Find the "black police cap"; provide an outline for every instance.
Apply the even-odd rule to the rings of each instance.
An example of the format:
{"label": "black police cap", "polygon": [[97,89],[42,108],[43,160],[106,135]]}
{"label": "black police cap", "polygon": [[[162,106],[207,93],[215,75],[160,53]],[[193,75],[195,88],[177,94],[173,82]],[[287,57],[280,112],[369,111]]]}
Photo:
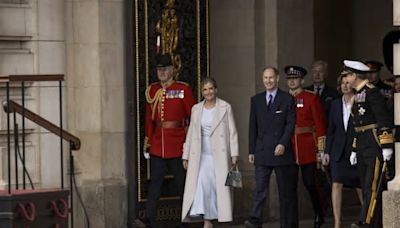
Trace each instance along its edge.
{"label": "black police cap", "polygon": [[371,72],[376,72],[380,71],[383,65],[381,62],[373,60],[369,60],[371,61],[366,61],[365,64],[369,67]]}
{"label": "black police cap", "polygon": [[285,73],[287,76],[287,78],[296,77],[303,77],[307,75],[307,70],[302,67],[298,66],[290,65],[284,68]]}

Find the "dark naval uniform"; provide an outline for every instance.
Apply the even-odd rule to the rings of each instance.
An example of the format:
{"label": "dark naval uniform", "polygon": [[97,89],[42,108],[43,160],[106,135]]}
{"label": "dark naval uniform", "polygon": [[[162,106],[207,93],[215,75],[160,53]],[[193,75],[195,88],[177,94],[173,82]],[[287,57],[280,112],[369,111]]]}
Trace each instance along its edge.
{"label": "dark naval uniform", "polygon": [[166,88],[163,88],[159,82],[151,84],[146,91],[146,98],[147,102],[146,107],[145,132],[146,137],[145,140],[144,151],[149,151],[151,158],[151,181],[149,187],[146,206],[146,215],[150,223],[150,227],[157,227],[156,223],[157,213],[157,203],[160,196],[163,182],[168,169],[174,177],[173,182],[177,195],[182,195],[185,175],[181,160],[183,145],[186,135],[186,128],[188,125],[192,107],[195,103],[191,88],[185,83],[176,81]]}
{"label": "dark naval uniform", "polygon": [[353,151],[357,153],[357,165],[360,177],[361,184],[363,192],[363,203],[359,218],[362,223],[368,223],[376,227],[382,227],[382,211],[381,194],[377,191],[377,200],[372,221],[368,221],[367,214],[371,214],[372,207],[370,206],[371,196],[377,187],[378,177],[381,171],[383,159],[382,152],[383,148],[393,148],[393,138],[392,131],[393,125],[391,116],[385,104],[384,98],[377,87],[365,80],[356,88],[355,99],[352,109],[353,122],[356,133],[353,142]]}

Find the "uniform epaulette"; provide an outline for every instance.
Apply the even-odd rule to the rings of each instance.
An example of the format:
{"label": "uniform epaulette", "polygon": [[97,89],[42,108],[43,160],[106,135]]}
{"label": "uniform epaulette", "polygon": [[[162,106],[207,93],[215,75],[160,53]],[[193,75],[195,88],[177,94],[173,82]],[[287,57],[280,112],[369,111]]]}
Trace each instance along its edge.
{"label": "uniform epaulette", "polygon": [[371,83],[367,83],[366,86],[371,89],[372,88],[376,88],[374,87],[376,86]]}
{"label": "uniform epaulette", "polygon": [[394,87],[394,81],[393,81],[389,79],[385,80],[384,79],[383,83],[388,86]]}
{"label": "uniform epaulette", "polygon": [[189,86],[189,84],[185,82],[180,81],[176,81],[176,82],[184,85]]}
{"label": "uniform epaulette", "polygon": [[316,93],[315,92],[310,90],[304,89],[305,92],[311,93],[315,95]]}

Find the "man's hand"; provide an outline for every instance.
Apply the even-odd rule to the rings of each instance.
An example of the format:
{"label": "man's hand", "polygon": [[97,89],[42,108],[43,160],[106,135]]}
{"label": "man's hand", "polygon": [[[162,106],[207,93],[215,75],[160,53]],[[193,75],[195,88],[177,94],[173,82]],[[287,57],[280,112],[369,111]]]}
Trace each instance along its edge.
{"label": "man's hand", "polygon": [[329,154],[324,154],[322,158],[322,164],[325,166],[329,165],[330,159],[330,158]]}
{"label": "man's hand", "polygon": [[278,144],[275,149],[274,154],[275,152],[275,156],[282,156],[284,154],[285,150],[285,149],[284,145],[280,144]]}
{"label": "man's hand", "polygon": [[254,154],[249,154],[248,160],[249,158],[249,163],[254,164],[255,158]]}
{"label": "man's hand", "polygon": [[357,156],[355,152],[351,152],[350,159],[349,158],[350,163],[352,166],[357,164]]}
{"label": "man's hand", "polygon": [[145,159],[149,160],[150,158],[150,154],[148,152],[144,151],[143,154],[145,158]]}
{"label": "man's hand", "polygon": [[391,159],[393,152],[394,151],[390,148],[384,148],[383,150],[382,148],[382,153],[384,161],[389,161]]}
{"label": "man's hand", "polygon": [[187,170],[188,166],[188,160],[182,159],[182,164],[184,169]]}

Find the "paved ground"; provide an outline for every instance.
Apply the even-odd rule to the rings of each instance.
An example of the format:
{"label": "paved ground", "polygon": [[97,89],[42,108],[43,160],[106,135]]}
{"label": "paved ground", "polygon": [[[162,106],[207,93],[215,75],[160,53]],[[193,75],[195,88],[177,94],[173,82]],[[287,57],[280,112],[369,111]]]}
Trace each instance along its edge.
{"label": "paved ground", "polygon": [[[313,221],[311,220],[301,220],[300,223],[300,227],[298,228],[312,228],[313,226]],[[345,228],[349,228],[352,222],[356,221],[356,218],[344,218],[342,222],[342,227]],[[328,218],[327,217],[326,222],[322,227],[323,228],[333,228],[334,226],[333,218]],[[279,223],[275,222],[271,223],[267,223],[263,224],[263,228],[280,228]],[[245,226],[241,225],[233,225],[229,227],[236,228],[241,228]]]}

